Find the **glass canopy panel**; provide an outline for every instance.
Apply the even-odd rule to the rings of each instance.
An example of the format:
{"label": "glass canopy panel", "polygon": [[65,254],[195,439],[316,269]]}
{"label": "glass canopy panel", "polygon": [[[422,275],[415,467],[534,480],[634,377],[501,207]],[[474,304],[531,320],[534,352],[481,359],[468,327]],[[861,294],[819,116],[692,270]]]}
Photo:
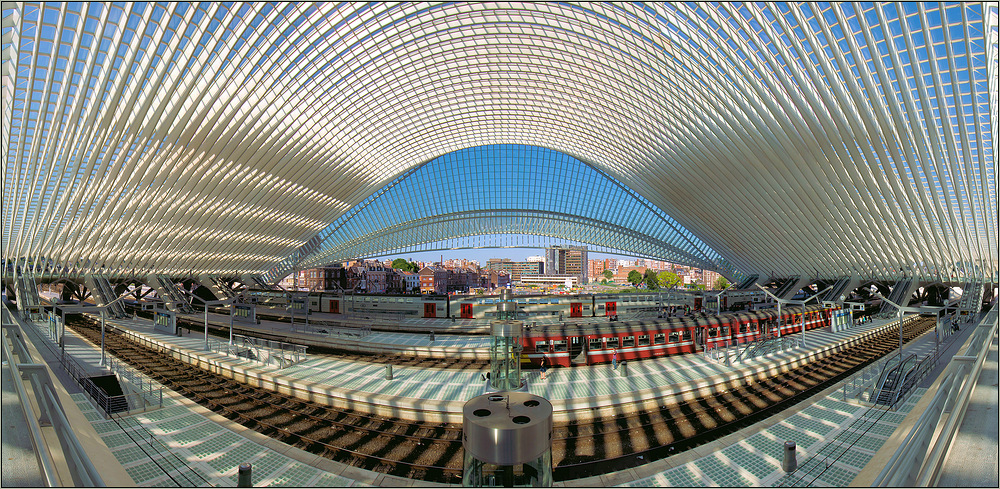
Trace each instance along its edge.
{"label": "glass canopy panel", "polygon": [[573,240],[615,250],[733,273],[719,255],[647,200],[608,175],[567,154],[542,147],[509,144],[472,147],[446,154],[401,175],[319,233],[318,239],[296,265],[307,268],[351,258],[368,257],[399,249],[420,250],[419,245],[460,236],[491,235],[519,233]]}
{"label": "glass canopy panel", "polygon": [[[767,276],[892,276],[915,272],[930,280],[952,280],[997,275],[997,8],[995,3],[373,3],[71,3],[4,2],[0,52],[3,202],[0,215],[3,261],[29,261],[59,273],[263,273],[281,263],[298,263],[329,236],[314,237],[392,180],[441,155],[476,146],[514,144],[547,148],[576,157],[625,186],[678,223],[677,234],[699,236],[663,241],[680,252],[717,262],[708,249],[742,272]],[[462,208],[455,199],[421,205]],[[550,205],[533,199],[524,211]]]}

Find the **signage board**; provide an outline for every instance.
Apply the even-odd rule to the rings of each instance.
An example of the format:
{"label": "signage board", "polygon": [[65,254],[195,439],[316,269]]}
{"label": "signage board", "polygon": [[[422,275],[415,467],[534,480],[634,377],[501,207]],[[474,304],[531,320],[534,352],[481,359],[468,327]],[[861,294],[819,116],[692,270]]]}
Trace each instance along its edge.
{"label": "signage board", "polygon": [[175,314],[173,312],[161,310],[156,310],[153,314],[153,322],[154,330],[160,332],[172,335],[177,335],[177,331]]}
{"label": "signage board", "polygon": [[255,305],[249,304],[233,304],[233,320],[252,324],[256,324],[256,320]]}

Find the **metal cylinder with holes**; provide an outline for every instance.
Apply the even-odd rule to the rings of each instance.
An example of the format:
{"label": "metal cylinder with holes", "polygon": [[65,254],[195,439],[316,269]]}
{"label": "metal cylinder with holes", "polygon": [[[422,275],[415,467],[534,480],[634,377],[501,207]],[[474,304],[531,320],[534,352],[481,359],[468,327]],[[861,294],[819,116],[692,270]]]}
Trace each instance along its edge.
{"label": "metal cylinder with holes", "polygon": [[552,485],[551,441],[552,431],[552,404],[544,398],[524,392],[501,392],[474,397],[463,406],[463,436],[464,458],[463,487],[547,487]]}

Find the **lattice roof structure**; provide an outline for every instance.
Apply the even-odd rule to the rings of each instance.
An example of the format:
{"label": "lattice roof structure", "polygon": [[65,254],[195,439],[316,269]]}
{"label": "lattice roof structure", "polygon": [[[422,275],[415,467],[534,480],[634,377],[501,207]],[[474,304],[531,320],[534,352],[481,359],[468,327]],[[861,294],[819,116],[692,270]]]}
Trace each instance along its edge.
{"label": "lattice roof structure", "polygon": [[[609,249],[715,267],[730,276],[895,276],[902,272],[934,278],[996,277],[998,266],[996,157],[997,135],[997,4],[864,4],[758,3],[747,4],[353,3],[4,3],[2,28],[3,260],[61,273],[267,274],[377,249],[345,245],[351,240],[379,241],[410,250],[459,236],[489,221],[488,232],[577,236]],[[517,205],[507,217],[487,215],[495,201],[484,200],[462,218],[467,227],[441,225],[463,205],[407,214],[420,221],[393,220],[341,235],[344,221],[398,182],[446,154],[513,144],[562,155],[619,187],[613,198],[642,203],[673,231],[645,236],[645,249],[621,211],[603,222],[589,209],[566,213],[551,206]],[[404,195],[382,205],[416,209],[435,196]],[[568,194],[549,185],[527,193],[556,204]],[[619,241],[591,230],[598,221],[621,231]],[[521,188],[534,184],[529,170],[512,174]],[[484,172],[489,166],[462,163],[468,172]]]}

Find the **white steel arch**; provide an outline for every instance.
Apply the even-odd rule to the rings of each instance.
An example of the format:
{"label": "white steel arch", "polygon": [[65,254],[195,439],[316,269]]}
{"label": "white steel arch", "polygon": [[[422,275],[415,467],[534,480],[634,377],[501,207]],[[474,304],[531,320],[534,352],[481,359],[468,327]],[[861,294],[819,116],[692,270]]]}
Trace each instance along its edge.
{"label": "white steel arch", "polygon": [[386,3],[196,3],[3,3],[2,259],[73,274],[108,269],[124,273],[263,273],[282,261],[359,202],[410,168],[455,150],[490,144],[527,144],[563,152],[604,171],[667,213],[742,273],[768,276],[919,275],[946,281],[997,275],[997,4],[795,3],[714,4]]}

